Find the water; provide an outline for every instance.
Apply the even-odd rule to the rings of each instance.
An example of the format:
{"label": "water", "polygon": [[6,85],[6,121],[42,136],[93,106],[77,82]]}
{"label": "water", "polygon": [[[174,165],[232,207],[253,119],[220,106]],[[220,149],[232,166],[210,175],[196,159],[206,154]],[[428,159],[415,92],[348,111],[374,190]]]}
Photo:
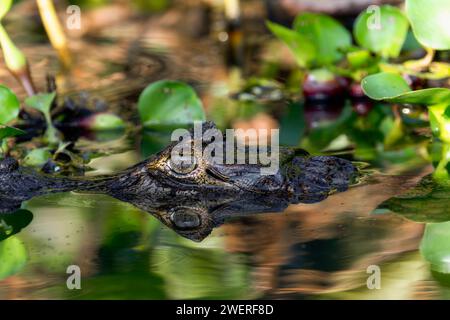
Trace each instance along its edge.
{"label": "water", "polygon": [[[342,136],[334,141],[330,151],[370,162],[376,171],[371,178],[343,193],[337,194],[320,203],[308,205],[292,205],[282,212],[243,215],[241,211],[205,234],[203,241],[193,241],[170,229],[153,216],[130,205],[102,195],[67,193],[43,196],[26,202],[22,208],[28,210],[15,218],[0,216],[2,235],[0,247],[0,299],[251,299],[264,298],[315,299],[333,298],[340,299],[407,299],[412,298],[429,299],[450,297],[447,260],[450,226],[446,225],[448,210],[446,193],[435,186],[420,188],[410,201],[388,200],[415,187],[433,169],[425,161],[419,161],[414,150],[420,149],[420,141],[404,151],[392,150],[374,158],[366,160],[380,151],[361,142],[355,152],[348,145],[348,137]],[[74,96],[82,88],[106,101],[110,107],[132,122],[138,120],[132,103],[147,83],[163,78],[182,79],[194,85],[208,107],[210,117],[222,125],[236,118],[235,127],[247,123],[263,127],[281,124],[283,138],[287,144],[294,142],[319,119],[334,120],[341,125],[353,117],[338,107],[328,112],[322,108],[304,125],[297,103],[286,109],[286,101],[238,105],[227,97],[242,79],[242,73],[226,66],[223,62],[220,49],[207,39],[193,41],[166,21],[166,28],[159,27],[159,19],[149,21],[127,21],[104,30],[89,42],[74,45],[82,62],[69,77],[60,75],[61,91]],[[140,161],[166,144],[167,136],[160,133],[141,133],[138,129],[117,139],[94,137],[79,140],[76,147],[83,152],[100,150],[101,156],[88,164],[93,170],[88,175],[116,172]],[[58,70],[53,51],[48,46],[28,40],[22,44],[30,59],[36,81],[43,88],[45,72]],[[81,290],[69,290],[66,284],[68,267],[76,265],[82,270]],[[381,271],[381,289],[368,289],[369,266],[378,266]],[[317,132],[304,143],[311,148],[328,139],[327,133]],[[1,73],[1,81],[13,88],[20,96],[24,94],[10,77]],[[358,130],[365,125],[365,120],[358,120]],[[336,126],[330,132],[335,133]]]}

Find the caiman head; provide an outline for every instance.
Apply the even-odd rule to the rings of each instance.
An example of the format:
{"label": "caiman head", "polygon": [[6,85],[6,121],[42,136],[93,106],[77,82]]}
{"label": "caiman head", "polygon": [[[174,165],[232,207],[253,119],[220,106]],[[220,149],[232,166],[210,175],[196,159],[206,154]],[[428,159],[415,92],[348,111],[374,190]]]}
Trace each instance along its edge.
{"label": "caiman head", "polygon": [[[47,175],[20,167],[15,159],[9,158],[0,162],[0,199],[6,208],[0,207],[0,212],[6,212],[13,208],[18,208],[21,202],[36,196],[51,193],[73,191],[87,191],[107,194],[123,201],[129,202],[140,208],[146,209],[183,198],[194,200],[220,199],[224,201],[241,196],[245,198],[270,196],[289,203],[311,203],[321,201],[333,192],[346,190],[354,177],[357,171],[350,161],[334,157],[324,156],[311,156],[301,149],[279,148],[278,167],[270,174],[263,174],[262,170],[269,165],[256,161],[249,164],[251,148],[247,148],[247,157],[243,163],[225,161],[230,151],[225,145],[226,138],[210,153],[205,151],[211,145],[209,140],[204,138],[208,130],[218,131],[212,122],[202,124],[200,141],[191,130],[183,143],[194,148],[180,149],[180,141],[174,142],[154,156],[120,173],[100,178],[70,178]],[[216,157],[212,154],[221,150],[221,155]],[[174,158],[180,151],[181,157]],[[232,157],[236,151],[231,148]]]}
{"label": "caiman head", "polygon": [[[245,148],[245,163],[238,163],[236,158],[230,162],[234,155],[227,157],[227,153],[236,151],[236,147],[228,148],[226,144],[226,135],[216,149],[211,152],[211,139],[205,137],[211,137],[211,130],[220,132],[212,122],[205,122],[201,129],[202,134],[199,142],[192,130],[179,141],[174,142],[159,153],[121,174],[107,185],[106,190],[109,194],[117,198],[135,203],[146,199],[152,201],[164,201],[176,196],[185,196],[193,198],[212,198],[232,196],[239,194],[277,196],[291,203],[303,202],[308,203],[321,201],[333,192],[346,190],[354,177],[356,170],[350,161],[334,157],[322,156],[312,157],[305,150],[290,148],[279,148],[278,167],[270,174],[263,174],[262,168],[267,168],[270,164],[261,164],[260,161],[249,163],[250,153],[256,150],[251,148]],[[222,150],[221,155],[216,157],[215,151]],[[187,148],[179,148],[182,141]]]}

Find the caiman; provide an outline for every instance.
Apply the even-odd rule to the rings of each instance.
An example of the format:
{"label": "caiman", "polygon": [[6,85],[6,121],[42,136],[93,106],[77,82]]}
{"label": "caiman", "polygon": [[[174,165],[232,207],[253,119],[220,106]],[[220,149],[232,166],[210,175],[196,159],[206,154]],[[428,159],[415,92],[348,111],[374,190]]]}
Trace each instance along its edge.
{"label": "caiman", "polygon": [[[176,218],[185,203],[185,209],[194,203],[209,212],[233,203],[226,212],[240,211],[277,211],[293,203],[312,203],[319,202],[335,192],[345,191],[357,175],[357,169],[350,161],[332,156],[312,156],[302,149],[288,148],[280,148],[280,157],[279,168],[274,175],[260,175],[262,164],[218,164],[200,156],[196,157],[194,166],[186,167],[171,160],[172,150],[178,142],[173,142],[157,154],[121,172],[107,176],[71,178],[51,175],[38,172],[30,168],[21,167],[14,158],[6,158],[0,162],[0,213],[12,212],[20,207],[22,202],[34,197],[51,193],[75,191],[101,193],[132,204],[139,208],[152,213],[169,226],[176,227],[177,221],[183,224]],[[203,131],[216,127],[212,122],[205,122],[202,127]],[[155,214],[158,210],[171,214],[161,215]]]}

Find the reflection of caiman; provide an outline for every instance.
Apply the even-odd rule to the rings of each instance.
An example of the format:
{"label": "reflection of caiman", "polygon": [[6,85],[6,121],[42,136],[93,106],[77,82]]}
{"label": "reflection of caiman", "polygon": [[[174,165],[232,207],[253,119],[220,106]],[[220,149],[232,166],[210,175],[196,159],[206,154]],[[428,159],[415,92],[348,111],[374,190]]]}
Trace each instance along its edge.
{"label": "reflection of caiman", "polygon": [[[275,175],[260,175],[261,164],[221,164],[210,162],[201,156],[194,159],[195,165],[188,168],[171,160],[171,151],[177,143],[172,143],[158,154],[124,171],[110,176],[95,178],[70,178],[45,175],[19,166],[14,159],[8,158],[0,162],[0,211],[5,212],[12,211],[18,208],[22,202],[36,196],[51,193],[72,191],[104,193],[120,200],[128,202],[144,210],[153,212],[158,208],[172,212],[171,215],[177,216],[173,206],[183,208],[183,202],[206,203],[203,207],[210,211],[212,207],[217,208],[231,202],[238,203],[237,208],[242,211],[267,211],[269,207],[275,212],[291,203],[311,203],[321,201],[334,191],[343,191],[347,189],[356,172],[355,168],[349,161],[335,157],[321,156],[310,156],[305,151],[297,149],[280,149],[280,168]],[[215,128],[212,123],[203,124],[203,130]],[[249,210],[244,209],[246,202]],[[170,223],[167,219],[166,224]]]}

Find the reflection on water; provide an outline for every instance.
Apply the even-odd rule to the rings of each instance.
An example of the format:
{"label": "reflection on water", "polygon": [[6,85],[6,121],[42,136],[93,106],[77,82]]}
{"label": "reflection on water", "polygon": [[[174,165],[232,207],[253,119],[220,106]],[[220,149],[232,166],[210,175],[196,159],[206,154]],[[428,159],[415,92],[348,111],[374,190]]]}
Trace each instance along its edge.
{"label": "reflection on water", "polygon": [[[342,298],[407,298],[439,295],[440,285],[431,274],[426,262],[431,260],[426,252],[423,259],[417,252],[423,235],[423,224],[410,221],[383,209],[377,209],[380,203],[410,188],[418,182],[423,172],[407,176],[377,176],[370,182],[357,186],[317,204],[290,206],[281,213],[282,205],[268,201],[242,202],[237,199],[211,210],[207,203],[183,203],[157,211],[157,219],[129,205],[105,196],[85,194],[62,194],[39,197],[28,202],[20,214],[2,216],[3,227],[10,237],[0,243],[0,253],[2,260],[0,293],[2,298],[68,298],[72,299],[111,298],[303,298],[325,297]],[[70,265],[79,265],[83,273],[82,290],[71,291],[66,288],[66,268]],[[369,265],[379,265],[383,271],[381,291],[366,289],[367,275],[366,270]],[[432,231],[428,228],[422,244],[422,252],[428,250]],[[218,227],[200,244],[184,238],[200,240],[209,234],[214,226]],[[253,215],[253,213],[271,210],[273,213]],[[159,223],[159,218],[174,231]],[[11,256],[12,250],[22,255]],[[25,227],[19,234],[12,235]]]}

